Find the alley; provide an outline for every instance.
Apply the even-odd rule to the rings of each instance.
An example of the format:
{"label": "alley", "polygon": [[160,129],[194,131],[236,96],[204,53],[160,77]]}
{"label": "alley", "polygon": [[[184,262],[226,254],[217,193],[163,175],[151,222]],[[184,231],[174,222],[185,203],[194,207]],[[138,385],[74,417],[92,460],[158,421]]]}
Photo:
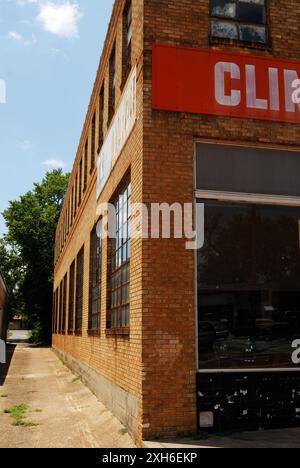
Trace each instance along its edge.
{"label": "alley", "polygon": [[[32,347],[25,343],[20,342],[14,345],[9,345],[8,356],[11,361],[6,367],[0,366],[0,448],[131,448],[135,447],[126,430],[81,382],[79,377],[75,376],[61,363],[50,349]],[[23,407],[24,413],[20,426],[15,425],[16,420],[13,416],[15,412],[10,410]]]}

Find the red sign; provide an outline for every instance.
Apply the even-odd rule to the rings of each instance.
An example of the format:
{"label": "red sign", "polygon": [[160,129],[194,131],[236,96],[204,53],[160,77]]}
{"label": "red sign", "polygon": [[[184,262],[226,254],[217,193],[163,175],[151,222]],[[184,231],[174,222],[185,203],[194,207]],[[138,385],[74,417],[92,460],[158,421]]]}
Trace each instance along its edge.
{"label": "red sign", "polygon": [[153,109],[201,114],[236,117],[240,118],[266,120],[295,123],[300,123],[300,61],[280,60],[261,56],[231,53],[208,50],[162,45],[153,45]]}

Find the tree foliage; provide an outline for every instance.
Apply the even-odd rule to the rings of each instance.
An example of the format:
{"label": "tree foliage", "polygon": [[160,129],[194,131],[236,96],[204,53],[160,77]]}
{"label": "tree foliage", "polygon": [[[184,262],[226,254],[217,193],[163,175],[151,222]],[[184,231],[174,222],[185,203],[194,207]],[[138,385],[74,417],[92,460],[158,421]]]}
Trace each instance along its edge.
{"label": "tree foliage", "polygon": [[67,187],[69,175],[64,175],[61,170],[55,170],[47,173],[41,183],[35,183],[33,190],[20,197],[20,199],[9,203],[9,207],[3,213],[8,230],[7,234],[0,244],[0,264],[8,284],[12,292],[13,302],[13,307],[19,309],[14,312],[21,312],[27,316],[31,325],[37,322],[41,323],[44,341],[49,341],[51,334],[51,317],[53,282],[53,267],[55,232]]}

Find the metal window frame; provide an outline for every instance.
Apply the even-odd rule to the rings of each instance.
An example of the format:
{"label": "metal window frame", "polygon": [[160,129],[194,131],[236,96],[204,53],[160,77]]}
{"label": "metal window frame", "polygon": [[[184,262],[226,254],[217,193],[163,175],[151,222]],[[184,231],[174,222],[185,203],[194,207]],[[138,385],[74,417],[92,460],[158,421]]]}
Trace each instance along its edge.
{"label": "metal window frame", "polygon": [[[295,207],[300,205],[300,197],[271,195],[236,192],[201,190],[197,188],[197,144],[202,144],[223,145],[235,147],[250,147],[268,150],[279,150],[286,151],[288,148],[279,148],[275,146],[268,145],[240,144],[240,143],[197,139],[194,142],[194,176],[193,180],[194,190],[194,203],[196,206],[198,200],[214,200],[224,202],[244,203],[262,205],[285,206]],[[198,339],[198,273],[197,268],[198,264],[197,259],[198,251],[195,250],[194,260],[195,270],[195,319],[196,317],[195,325],[196,331],[195,335],[196,367],[197,374],[219,374],[248,373],[300,372],[300,368],[248,368],[226,369],[199,369],[199,362]],[[300,148],[292,148],[291,151],[300,152]]]}

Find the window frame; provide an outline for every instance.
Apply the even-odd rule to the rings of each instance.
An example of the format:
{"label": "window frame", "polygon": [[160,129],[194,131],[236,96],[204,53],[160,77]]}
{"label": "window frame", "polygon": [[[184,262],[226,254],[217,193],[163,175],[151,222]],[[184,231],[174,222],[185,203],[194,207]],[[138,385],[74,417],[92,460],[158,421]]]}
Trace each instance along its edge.
{"label": "window frame", "polygon": [[85,142],[84,149],[84,178],[83,189],[83,193],[85,193],[87,188],[88,180],[88,152],[89,140],[87,137]]}
{"label": "window frame", "polygon": [[[209,0],[209,15],[210,21],[209,38],[209,42],[212,44],[224,43],[236,46],[260,49],[271,49],[272,47],[271,31],[270,22],[270,9],[269,0],[265,0],[266,20],[265,24],[247,21],[242,21],[230,18],[227,18],[219,16],[212,16],[212,4],[213,0]],[[237,25],[253,26],[260,27],[265,27],[266,33],[266,42],[248,41],[243,40],[239,38],[235,39],[231,38],[213,36],[212,29],[212,24],[214,20]],[[240,0],[228,0],[236,3]]]}
{"label": "window frame", "polygon": [[63,295],[62,314],[62,334],[66,334],[66,328],[67,322],[66,324],[67,316],[67,299],[68,281],[68,277],[67,273],[66,273],[63,279]]}
{"label": "window frame", "polygon": [[91,130],[91,159],[90,170],[90,174],[92,174],[95,168],[96,158],[96,111],[94,111],[92,119]]}
{"label": "window frame", "polygon": [[98,113],[99,111],[98,120],[98,148],[97,153],[99,154],[104,142],[104,119],[105,99],[105,94],[104,85],[103,83],[100,89],[98,100],[99,98],[98,105]]}
{"label": "window frame", "polygon": [[76,269],[76,261],[74,260],[71,265],[69,271],[69,284],[68,299],[69,297],[68,304],[68,334],[73,334],[74,330],[74,325],[75,297],[75,291]]}
{"label": "window frame", "polygon": [[[117,208],[116,217],[116,239],[109,239],[108,246],[109,251],[108,284],[108,304],[106,330],[107,335],[119,335],[128,336],[130,332],[130,293],[131,277],[130,273],[131,265],[131,242],[130,235],[131,213],[131,182],[130,177],[126,177],[124,181],[116,192],[111,202]],[[123,239],[118,237],[119,229],[119,220],[124,220],[124,211],[119,209],[119,202],[127,191],[126,208],[126,223],[122,222],[121,229],[126,228],[128,237]],[[121,264],[117,267],[117,261],[119,253],[121,253]],[[123,260],[123,250],[125,246],[126,252],[126,261]],[[123,303],[123,293],[129,299]],[[126,207],[124,202],[121,208]],[[116,303],[113,302],[117,299]]]}
{"label": "window frame", "polygon": [[[76,293],[75,306],[75,322],[74,320],[75,334],[78,335],[82,335],[83,325],[83,310],[84,288],[84,255],[85,251],[84,244],[78,253],[76,260],[76,284],[75,289]],[[83,261],[80,266],[79,261]]]}
{"label": "window frame", "polygon": [[[89,289],[89,305],[88,328],[88,334],[101,334],[101,320],[102,290],[102,268],[103,242],[101,236],[101,219],[95,225],[90,234],[90,254]],[[97,306],[96,313],[93,312],[95,302]],[[96,316],[96,327],[94,324],[94,319]],[[95,296],[95,291],[96,293],[96,299]]]}
{"label": "window frame", "polygon": [[117,73],[116,60],[117,57],[116,52],[116,42],[115,42],[112,49],[109,60],[109,100],[108,113],[109,117],[108,120],[109,124],[110,124],[114,116],[116,108],[116,71]]}
{"label": "window frame", "polygon": [[82,171],[83,163],[82,165],[82,160],[81,158],[79,165],[79,185],[78,202],[78,208],[81,204],[82,200]]}
{"label": "window frame", "polygon": [[[123,35],[122,68],[122,89],[124,87],[129,75],[132,68],[132,50],[133,28],[133,9],[132,0],[126,0],[123,12]],[[129,11],[130,13],[130,22],[129,19]]]}

